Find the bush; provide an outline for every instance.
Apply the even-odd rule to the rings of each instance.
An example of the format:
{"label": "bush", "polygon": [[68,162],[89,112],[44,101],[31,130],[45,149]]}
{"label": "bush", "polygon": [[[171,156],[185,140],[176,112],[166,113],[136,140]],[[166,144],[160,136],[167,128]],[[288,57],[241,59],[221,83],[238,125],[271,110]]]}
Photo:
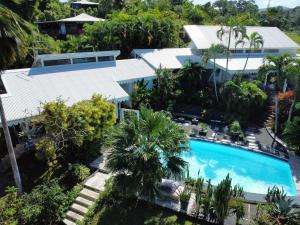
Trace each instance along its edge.
{"label": "bush", "polygon": [[72,169],[71,173],[73,178],[75,181],[75,182],[79,183],[86,179],[90,174],[90,169],[84,165],[82,164],[77,163],[72,165]]}
{"label": "bush", "polygon": [[64,217],[65,213],[78,194],[79,188],[77,187],[70,191],[67,191],[59,185],[57,181],[53,181],[37,186],[29,193],[25,193],[19,197],[17,194],[17,190],[14,188],[6,188],[6,195],[0,199],[0,224],[11,224],[15,225],[20,224],[26,225],[55,224],[59,224]]}
{"label": "bush", "polygon": [[239,121],[236,120],[234,121],[230,124],[230,134],[232,138],[243,138],[244,134],[243,136],[243,132],[240,125]]}

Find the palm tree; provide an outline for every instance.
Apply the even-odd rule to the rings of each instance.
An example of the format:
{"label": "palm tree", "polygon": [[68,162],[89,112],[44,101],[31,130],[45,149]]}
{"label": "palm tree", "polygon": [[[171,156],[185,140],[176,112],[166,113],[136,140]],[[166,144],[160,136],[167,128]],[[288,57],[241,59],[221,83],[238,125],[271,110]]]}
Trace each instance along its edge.
{"label": "palm tree", "polygon": [[108,159],[107,167],[116,174],[115,179],[117,185],[126,196],[129,192],[147,197],[152,198],[157,194],[157,185],[163,177],[181,177],[186,163],[180,156],[181,152],[188,150],[188,142],[185,133],[179,126],[172,122],[171,118],[162,112],[154,112],[151,110],[142,108],[138,119],[135,115],[129,115],[129,118],[120,124],[112,133],[111,143],[112,151]]}
{"label": "palm tree", "polygon": [[217,90],[216,79],[215,77],[216,73],[216,58],[223,54],[227,52],[227,48],[223,45],[219,44],[212,44],[205,54],[203,56],[202,61],[206,64],[208,64],[209,60],[212,59],[213,59],[213,70],[212,75],[213,79],[214,87],[215,92],[216,100],[219,101]]}
{"label": "palm tree", "polygon": [[298,99],[299,95],[300,77],[300,59],[296,59],[289,64],[291,65],[288,65],[287,72],[290,78],[290,79],[295,86],[294,87],[294,95],[292,103],[290,107],[287,121],[290,121],[292,117],[293,110]]}
{"label": "palm tree", "polygon": [[227,75],[229,61],[230,53],[230,48],[232,40],[233,37],[235,41],[235,43],[239,41],[244,36],[246,32],[246,28],[237,24],[237,20],[233,17],[230,17],[228,21],[228,22],[227,26],[223,27],[223,25],[217,32],[217,36],[222,42],[224,37],[228,37],[227,47],[226,56],[226,69],[225,71]]}
{"label": "palm tree", "polygon": [[283,81],[286,80],[287,76],[287,68],[288,66],[293,60],[292,56],[288,53],[283,53],[277,56],[269,55],[266,56],[264,60],[264,65],[259,69],[261,70],[265,69],[263,70],[267,73],[272,72],[270,73],[275,73],[277,77],[277,90],[281,90],[279,89],[283,88]]}
{"label": "palm tree", "polygon": [[245,42],[249,43],[249,48],[245,64],[243,70],[242,74],[246,73],[245,72],[246,67],[248,63],[248,62],[252,49],[255,50],[263,47],[264,43],[263,37],[258,32],[254,32],[249,35],[251,36],[249,36],[245,33],[243,37],[243,39],[239,40],[236,42],[236,46],[240,44],[245,44]]}
{"label": "palm tree", "polygon": [[[0,4],[0,53],[1,51],[0,60],[0,75],[3,70],[10,64],[16,61],[18,56],[25,53],[26,49],[23,44],[24,40],[28,37],[26,33],[30,30],[29,24],[12,11],[16,8],[19,1],[15,0],[8,0],[6,1],[1,1]],[[11,139],[6,119],[2,102],[2,98],[0,96],[0,111],[1,121],[8,150],[12,168],[14,177],[15,183],[20,193],[22,192],[22,187],[21,180]]]}

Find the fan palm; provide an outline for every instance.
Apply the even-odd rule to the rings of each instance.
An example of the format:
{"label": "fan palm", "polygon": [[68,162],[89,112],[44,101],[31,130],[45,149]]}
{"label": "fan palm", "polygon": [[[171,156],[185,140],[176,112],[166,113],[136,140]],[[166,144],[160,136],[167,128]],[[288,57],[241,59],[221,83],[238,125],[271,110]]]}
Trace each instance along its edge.
{"label": "fan palm", "polygon": [[172,122],[170,118],[163,112],[154,112],[148,109],[142,109],[139,117],[132,115],[118,126],[112,133],[111,139],[112,151],[107,164],[111,171],[117,174],[115,178],[119,183],[122,191],[126,189],[127,184],[130,184],[133,192],[151,198],[155,196],[157,189],[157,185],[164,176],[181,177],[183,170],[186,166],[186,162],[180,158],[180,154],[184,151],[188,150],[187,139],[185,133],[179,126]]}
{"label": "fan palm", "polygon": [[243,70],[242,74],[244,74],[247,66],[250,55],[252,50],[255,50],[263,47],[264,43],[263,37],[258,32],[254,32],[249,35],[251,36],[249,36],[246,34],[244,34],[243,39],[239,40],[236,42],[236,46],[240,44],[245,44],[245,42],[249,43],[249,48],[245,64]]}
{"label": "fan palm", "polygon": [[203,55],[202,62],[203,60],[204,64],[208,64],[209,60],[212,59],[213,59],[213,70],[212,75],[213,79],[214,87],[215,92],[216,100],[219,101],[217,89],[216,80],[215,75],[216,77],[216,58],[222,55],[227,52],[227,48],[223,45],[217,44],[212,44],[205,54]]}
{"label": "fan palm", "polygon": [[[18,56],[25,53],[26,49],[23,44],[27,36],[26,32],[30,31],[30,25],[16,14],[13,10],[15,9],[20,2],[16,0],[8,0],[0,2],[0,50],[1,53],[0,58],[0,74],[10,64],[16,61]],[[16,159],[13,148],[9,131],[6,119],[2,102],[2,98],[0,96],[0,111],[1,121],[4,132],[6,142],[12,167],[15,183],[17,187],[19,192],[22,192],[22,187],[21,180]]]}

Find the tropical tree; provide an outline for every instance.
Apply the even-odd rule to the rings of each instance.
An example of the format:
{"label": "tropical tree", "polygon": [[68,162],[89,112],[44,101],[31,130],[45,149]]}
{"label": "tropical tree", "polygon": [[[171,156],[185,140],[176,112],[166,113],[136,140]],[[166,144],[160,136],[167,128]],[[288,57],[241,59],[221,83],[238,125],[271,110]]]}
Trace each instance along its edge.
{"label": "tropical tree", "polygon": [[259,70],[263,70],[267,77],[267,74],[271,73],[276,74],[277,86],[277,90],[283,90],[284,93],[283,87],[284,89],[284,84],[287,78],[287,69],[289,64],[293,61],[292,56],[288,53],[283,53],[277,56],[271,55],[267,55],[264,60],[264,65],[261,66]]}
{"label": "tropical tree", "polygon": [[288,118],[287,121],[290,121],[292,117],[292,115],[295,105],[299,98],[299,94],[300,78],[300,59],[295,59],[295,60],[291,62],[288,66],[287,71],[289,79],[291,80],[294,86],[293,96],[293,100],[289,110]]}
{"label": "tropical tree", "polygon": [[[19,55],[24,55],[27,49],[24,47],[23,42],[27,39],[27,34],[30,30],[30,25],[24,20],[14,12],[20,2],[16,0],[10,0],[6,1],[1,1],[0,4],[0,50],[1,54],[0,59],[0,75],[3,70],[8,67],[8,65],[16,61]],[[22,192],[22,187],[21,180],[11,139],[8,127],[2,102],[2,98],[0,96],[0,110],[1,122],[3,129],[8,151],[12,167],[15,183],[17,187],[19,192]]]}
{"label": "tropical tree", "polygon": [[149,82],[147,82],[143,79],[141,80],[136,82],[133,87],[133,92],[131,96],[132,103],[132,107],[135,109],[139,109],[142,105],[146,106],[150,104],[151,90],[148,88],[147,87]]}
{"label": "tropical tree", "polygon": [[216,58],[228,52],[226,47],[224,45],[216,44],[212,44],[205,54],[203,56],[202,61],[206,64],[208,64],[209,60],[212,59],[213,59],[213,71],[211,77],[213,77],[214,88],[216,100],[219,101],[216,80],[215,75],[216,77]]}
{"label": "tropical tree", "polygon": [[115,181],[125,195],[132,193],[146,197],[153,198],[157,192],[157,186],[163,177],[180,177],[187,163],[180,157],[181,152],[188,150],[188,144],[186,136],[183,130],[176,124],[172,122],[171,118],[162,112],[154,112],[148,109],[141,109],[140,116],[131,115],[124,121],[120,123],[112,133],[111,140],[112,151],[108,158],[107,166],[115,174]]}
{"label": "tropical tree", "polygon": [[243,45],[246,43],[249,44],[249,47],[247,56],[245,64],[243,70],[242,74],[244,74],[247,66],[250,55],[252,51],[252,50],[256,50],[263,47],[264,43],[263,37],[258,32],[254,32],[249,35],[249,37],[246,33],[244,34],[243,35],[243,39],[239,40],[236,42],[236,46],[240,44],[244,44]]}
{"label": "tropical tree", "polygon": [[[300,115],[296,116],[290,121],[288,121],[286,126],[283,132],[283,137],[286,142],[291,146],[295,148],[296,151],[299,155],[300,151]],[[300,103],[299,103],[297,104],[296,105],[296,109],[300,110]]]}
{"label": "tropical tree", "polygon": [[[236,42],[233,44],[235,44],[243,38],[246,32],[246,28],[245,27],[238,24],[237,23],[237,19],[234,17],[230,17],[228,20],[228,22],[225,27],[223,25],[217,32],[217,37],[221,40],[219,41],[223,41],[224,38],[228,38],[227,44],[226,59],[226,69],[225,71],[227,74],[229,61],[230,54],[230,50],[232,42],[232,41]],[[234,40],[231,39],[234,38]]]}
{"label": "tropical tree", "polygon": [[99,154],[105,132],[113,126],[116,120],[114,104],[106,101],[105,99],[98,95],[94,95],[90,100],[83,100],[69,107],[61,100],[54,102],[50,102],[43,105],[43,110],[40,115],[32,119],[33,125],[39,129],[36,130],[42,130],[42,136],[36,144],[36,157],[48,165],[48,172],[44,175],[51,175],[45,178],[51,178],[53,172],[62,168],[66,169],[68,163],[75,163],[82,160],[87,159],[89,155],[95,155]]}

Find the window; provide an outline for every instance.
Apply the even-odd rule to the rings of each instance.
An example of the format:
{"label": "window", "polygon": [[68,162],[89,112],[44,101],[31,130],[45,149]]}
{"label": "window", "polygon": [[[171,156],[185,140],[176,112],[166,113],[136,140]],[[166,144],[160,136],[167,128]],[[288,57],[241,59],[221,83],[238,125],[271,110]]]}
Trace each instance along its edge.
{"label": "window", "polygon": [[237,49],[229,51],[233,54],[242,54],[243,52],[243,50],[238,50]]}
{"label": "window", "polygon": [[265,49],[264,52],[267,53],[279,53],[279,50],[277,49]]}
{"label": "window", "polygon": [[99,62],[106,61],[113,61],[114,60],[114,56],[99,56],[98,59]]}
{"label": "window", "polygon": [[261,50],[259,49],[250,49],[252,50],[248,49],[250,50],[246,50],[246,53],[261,53]]}
{"label": "window", "polygon": [[96,62],[96,58],[94,57],[86,57],[84,58],[73,58],[73,64],[85,63]]}
{"label": "window", "polygon": [[71,60],[69,59],[59,59],[57,60],[45,60],[44,62],[44,66],[51,66],[62,65],[71,64]]}

